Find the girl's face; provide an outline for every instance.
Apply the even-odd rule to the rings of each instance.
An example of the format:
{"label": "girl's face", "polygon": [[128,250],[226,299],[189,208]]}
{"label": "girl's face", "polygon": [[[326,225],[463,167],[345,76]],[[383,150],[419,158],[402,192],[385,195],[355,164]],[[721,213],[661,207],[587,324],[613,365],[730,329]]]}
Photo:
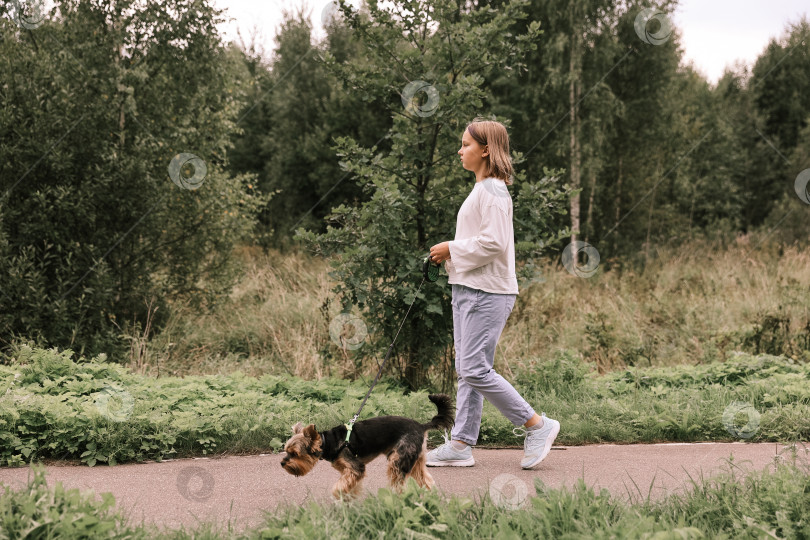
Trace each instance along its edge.
{"label": "girl's face", "polygon": [[488,149],[487,145],[481,145],[470,136],[468,130],[465,130],[462,137],[462,144],[459,153],[463,167],[468,170],[478,172],[481,168],[486,166],[486,157],[488,154]]}

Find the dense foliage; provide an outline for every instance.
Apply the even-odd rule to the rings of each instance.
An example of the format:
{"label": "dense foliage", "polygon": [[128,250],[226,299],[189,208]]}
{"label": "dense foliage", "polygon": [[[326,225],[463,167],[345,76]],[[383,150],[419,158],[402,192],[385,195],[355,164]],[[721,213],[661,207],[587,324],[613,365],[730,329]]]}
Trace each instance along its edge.
{"label": "dense foliage", "polygon": [[[318,43],[306,12],[286,13],[271,56],[250,46],[224,46],[216,28],[223,15],[209,0],[60,2],[33,24],[20,19],[19,2],[2,4],[0,146],[0,347],[7,355],[25,341],[120,358],[132,337],[162,332],[177,306],[208,309],[229,294],[239,272],[231,251],[239,243],[291,249],[302,237],[322,254],[333,253],[342,310],[361,316],[374,335],[356,354],[367,363],[388,345],[404,308],[413,298],[419,258],[432,243],[452,238],[455,213],[472,180],[454,159],[462,126],[476,115],[496,118],[509,126],[517,173],[513,193],[522,285],[535,278],[538,258],[557,258],[569,238],[587,241],[599,252],[602,270],[650,264],[659,256],[658,245],[707,236],[725,242],[741,233],[761,232],[761,241],[805,244],[810,214],[793,187],[798,174],[809,167],[810,25],[806,19],[787,21],[783,35],[775,36],[753,66],[732,66],[715,85],[682,61],[680,29],[668,27],[677,1],[568,0],[553,5],[539,0],[456,2],[397,1],[385,8],[372,1],[353,11],[343,2]],[[429,365],[452,365],[448,290],[443,283],[415,298],[418,314],[405,328],[393,359],[401,379],[414,388],[425,384]]]}
{"label": "dense foliage", "polygon": [[[16,465],[48,458],[78,460],[89,465],[163,459],[170,457],[279,450],[295,421],[307,421],[324,428],[348,422],[368,388],[365,381],[350,382],[336,379],[311,381],[279,376],[248,377],[239,372],[227,376],[147,377],[135,374],[103,357],[74,360],[72,351],[25,349],[12,365],[0,366],[0,464]],[[528,401],[566,424],[558,439],[559,443],[634,442],[727,440],[777,441],[806,440],[810,435],[810,364],[800,364],[782,357],[740,355],[736,360],[691,368],[632,368],[600,377],[570,354],[560,354],[557,358],[519,376],[515,385]],[[424,391],[408,393],[394,383],[383,381],[376,387],[363,410],[362,418],[391,414],[428,419],[436,412]],[[487,403],[479,438],[482,445],[521,445],[509,422]],[[441,433],[431,433],[432,444],[442,440]]]}
{"label": "dense foliage", "polygon": [[228,291],[238,271],[229,256],[234,245],[249,240],[257,213],[268,198],[259,195],[249,175],[230,176],[224,169],[230,134],[235,128],[246,84],[237,49],[223,47],[215,26],[220,14],[202,2],[181,0],[162,4],[125,1],[95,3],[65,0],[34,30],[19,27],[6,17],[0,18],[0,74],[3,106],[0,115],[0,285],[0,339],[4,345],[19,336],[44,344],[60,344],[93,354],[122,351],[120,333],[136,320],[142,325],[150,303],[157,328],[162,325],[173,301],[203,306],[214,304]]}

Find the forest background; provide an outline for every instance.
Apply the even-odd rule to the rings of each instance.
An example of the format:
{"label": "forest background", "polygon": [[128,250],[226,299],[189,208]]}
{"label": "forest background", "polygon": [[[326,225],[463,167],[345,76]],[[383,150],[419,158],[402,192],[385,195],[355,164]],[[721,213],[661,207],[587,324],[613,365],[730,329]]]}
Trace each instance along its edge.
{"label": "forest background", "polygon": [[401,332],[388,376],[408,388],[452,387],[452,324],[447,276],[419,288],[420,262],[430,245],[453,237],[456,211],[472,186],[472,176],[455,161],[463,127],[477,115],[496,119],[508,125],[516,169],[513,196],[521,294],[498,349],[505,372],[528,370],[560,348],[574,350],[601,372],[625,366],[712,362],[738,349],[803,358],[810,354],[807,247],[810,128],[810,26],[805,18],[787,22],[751,67],[731,67],[714,86],[683,61],[678,29],[667,19],[677,2],[623,2],[596,0],[480,2],[475,3],[398,1],[392,11],[371,2],[357,10],[343,3],[327,11],[326,39],[316,42],[304,13],[286,14],[270,63],[251,44],[225,45],[215,29],[223,14],[204,0],[157,2],[65,0],[46,13],[19,2],[5,3],[0,21],[0,94],[0,347],[7,362],[25,346],[70,348],[85,356],[103,354],[147,374],[244,372],[357,378],[375,371],[412,300],[413,312]]}

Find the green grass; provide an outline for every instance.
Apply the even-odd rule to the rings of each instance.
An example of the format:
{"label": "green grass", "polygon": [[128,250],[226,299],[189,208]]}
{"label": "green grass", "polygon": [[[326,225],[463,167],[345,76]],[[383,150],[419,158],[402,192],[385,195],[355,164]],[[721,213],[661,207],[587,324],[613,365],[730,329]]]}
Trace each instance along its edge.
{"label": "green grass", "polygon": [[325,539],[420,538],[455,539],[484,538],[507,539],[534,538],[640,538],[649,539],[732,538],[754,539],[767,538],[810,539],[810,469],[794,457],[760,471],[746,472],[730,461],[722,472],[709,478],[693,478],[691,490],[656,501],[642,498],[628,502],[611,497],[606,489],[597,492],[580,481],[573,489],[549,489],[536,479],[537,496],[510,499],[508,505],[484,492],[481,497],[446,496],[420,488],[411,480],[400,495],[383,488],[359,501],[281,507],[276,513],[267,515],[262,526],[238,533],[205,521],[192,530],[159,530],[153,525],[132,526],[115,508],[113,496],[105,493],[99,502],[94,494],[64,489],[59,481],[52,489],[46,485],[44,469],[36,465],[26,488],[13,492],[8,486],[0,499],[0,538],[62,538],[269,539]]}
{"label": "green grass", "polygon": [[[280,449],[294,423],[301,421],[325,428],[347,422],[354,415],[370,382],[329,379],[314,381],[270,375],[257,378],[242,374],[154,378],[134,373],[101,357],[75,360],[72,352],[24,348],[11,365],[0,365],[0,464],[13,466],[44,459],[72,459],[91,465],[217,454],[261,453]],[[536,409],[563,423],[557,443],[569,445],[604,442],[633,443],[667,441],[806,441],[810,436],[810,366],[784,357],[740,355],[726,362],[691,367],[633,368],[599,376],[573,354],[560,353],[551,361],[537,364],[518,375],[514,384]],[[407,393],[390,380],[377,384],[362,413],[361,418],[390,414],[427,420],[436,413],[425,391]],[[523,442],[512,433],[513,425],[486,403],[479,442],[483,446],[516,446]],[[441,441],[441,433],[432,432],[431,444]]]}
{"label": "green grass", "polygon": [[443,500],[436,494],[419,490],[413,483],[400,497],[383,488],[374,496],[349,506],[312,504],[305,508],[290,508],[284,513],[269,520],[259,538],[374,538],[382,532],[396,538],[577,538],[761,538],[769,532],[783,538],[807,538],[810,533],[810,477],[806,466],[794,463],[779,467],[774,472],[762,471],[743,476],[732,464],[720,475],[707,479],[695,479],[691,491],[656,502],[647,499],[628,504],[610,496],[607,490],[595,491],[580,480],[574,489],[547,489],[538,478],[535,485],[538,495],[526,498],[521,507],[513,510],[494,503],[488,495],[478,500],[456,497]]}
{"label": "green grass", "polygon": [[[536,365],[533,371],[524,371],[517,377],[516,385],[527,400],[565,423],[559,440],[572,444],[607,442],[638,442],[732,440],[742,438],[753,441],[792,441],[810,439],[810,383],[810,366],[785,357],[739,354],[727,361],[695,366],[679,366],[660,368],[629,368],[599,376],[574,356],[560,353],[554,360]],[[751,436],[741,428],[750,422],[757,430]],[[488,421],[497,420],[498,414],[489,408]]]}

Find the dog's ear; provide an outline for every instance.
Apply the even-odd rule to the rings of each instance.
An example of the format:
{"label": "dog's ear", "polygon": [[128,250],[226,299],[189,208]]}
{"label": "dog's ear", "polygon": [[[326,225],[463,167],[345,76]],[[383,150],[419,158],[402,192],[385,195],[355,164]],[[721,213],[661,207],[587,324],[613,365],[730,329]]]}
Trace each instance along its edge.
{"label": "dog's ear", "polygon": [[305,437],[311,440],[316,440],[319,436],[314,424],[311,424],[304,428],[303,433]]}
{"label": "dog's ear", "polygon": [[294,435],[299,433],[302,431],[303,427],[302,423],[300,421],[293,426],[292,427],[292,431]]}

